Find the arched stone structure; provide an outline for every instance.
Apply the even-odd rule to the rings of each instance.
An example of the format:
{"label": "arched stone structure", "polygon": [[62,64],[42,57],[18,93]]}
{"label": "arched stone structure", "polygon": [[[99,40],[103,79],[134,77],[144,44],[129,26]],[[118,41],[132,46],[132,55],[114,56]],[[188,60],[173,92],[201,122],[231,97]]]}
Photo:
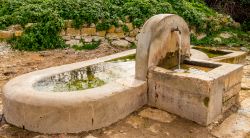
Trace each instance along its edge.
{"label": "arched stone structure", "polygon": [[[136,55],[136,71],[135,78],[141,80],[146,80],[147,73],[149,67],[160,64],[162,62],[169,62],[173,63],[177,65],[179,63],[176,61],[178,54],[178,42],[180,42],[178,39],[179,32],[173,30],[177,29],[181,31],[180,39],[181,37],[182,53],[182,59],[190,57],[190,44],[189,29],[187,24],[180,16],[172,14],[160,14],[152,17],[145,23],[139,35],[138,45]],[[176,58],[169,58],[174,56]]]}

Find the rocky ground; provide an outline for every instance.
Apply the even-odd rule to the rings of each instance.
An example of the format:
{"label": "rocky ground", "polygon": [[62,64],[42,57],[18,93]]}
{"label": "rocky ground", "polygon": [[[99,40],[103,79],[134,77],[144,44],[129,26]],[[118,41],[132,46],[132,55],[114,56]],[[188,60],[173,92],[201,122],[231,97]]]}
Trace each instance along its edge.
{"label": "rocky ground", "polygon": [[[83,137],[90,138],[162,138],[170,137],[168,138],[214,138],[221,137],[228,138],[243,137],[250,138],[250,61],[250,55],[244,69],[243,85],[240,95],[241,106],[237,112],[234,112],[234,107],[232,110],[233,114],[232,114],[222,122],[223,121],[216,122],[206,128],[193,122],[160,110],[151,108],[146,106],[133,113],[124,119],[108,127],[102,129],[76,134],[68,134],[46,135],[32,132],[15,127],[6,123],[4,119],[0,115],[0,138],[5,138],[9,137],[18,138],[79,138]],[[12,50],[4,43],[0,43],[0,88],[10,79],[21,74],[40,69],[76,62],[99,57],[122,51],[127,49],[122,48],[112,47],[107,45],[103,45],[94,50],[88,51],[76,51],[72,49],[54,50],[39,52],[21,52]],[[0,98],[0,114],[2,114],[2,104]]]}

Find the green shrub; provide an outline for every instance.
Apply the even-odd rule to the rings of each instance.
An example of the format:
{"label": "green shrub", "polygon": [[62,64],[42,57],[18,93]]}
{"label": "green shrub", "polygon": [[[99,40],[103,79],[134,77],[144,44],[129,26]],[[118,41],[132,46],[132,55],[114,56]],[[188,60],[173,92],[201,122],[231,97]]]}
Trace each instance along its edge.
{"label": "green shrub", "polygon": [[[119,26],[118,21],[120,20],[125,21],[125,17],[129,17],[134,26],[141,27],[147,19],[156,14],[165,13],[173,13],[181,16],[192,26],[196,27],[198,32],[205,32],[209,34],[219,30],[226,26],[230,26],[232,21],[231,19],[223,15],[222,16],[206,6],[203,0],[0,0],[0,30],[14,24],[19,24],[24,26],[28,23],[35,23],[34,26],[25,29],[23,36],[11,40],[12,47],[21,50],[34,50],[32,51],[59,48],[63,48],[65,45],[62,39],[59,35],[59,33],[63,27],[63,20],[73,20],[73,26],[79,28],[84,24],[88,24],[95,23],[97,30],[108,30],[112,25]],[[122,26],[123,30],[127,31],[126,27]],[[245,28],[248,26],[246,22]]]}

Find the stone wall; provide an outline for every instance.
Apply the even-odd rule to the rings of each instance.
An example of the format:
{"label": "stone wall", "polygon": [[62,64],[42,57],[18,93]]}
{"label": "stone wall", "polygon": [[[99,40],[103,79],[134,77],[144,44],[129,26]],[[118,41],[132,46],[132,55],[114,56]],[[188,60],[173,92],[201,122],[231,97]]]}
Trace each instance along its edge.
{"label": "stone wall", "polygon": [[[60,34],[65,41],[67,45],[71,46],[80,44],[81,42],[85,42],[100,41],[104,43],[108,43],[115,46],[128,47],[134,43],[137,43],[137,35],[140,31],[140,29],[133,26],[134,25],[130,22],[125,22],[119,21],[119,26],[115,27],[116,26],[111,26],[108,30],[100,31],[97,30],[95,24],[91,24],[89,25],[85,24],[78,28],[73,27],[72,22],[72,20],[65,20],[65,24],[64,28],[60,33]],[[22,35],[24,28],[19,25],[13,25],[4,30],[0,30],[0,39],[9,39],[13,37],[18,37]],[[32,24],[33,23],[28,23],[25,27],[25,28],[31,26]],[[126,28],[126,30],[123,29],[124,25]]]}

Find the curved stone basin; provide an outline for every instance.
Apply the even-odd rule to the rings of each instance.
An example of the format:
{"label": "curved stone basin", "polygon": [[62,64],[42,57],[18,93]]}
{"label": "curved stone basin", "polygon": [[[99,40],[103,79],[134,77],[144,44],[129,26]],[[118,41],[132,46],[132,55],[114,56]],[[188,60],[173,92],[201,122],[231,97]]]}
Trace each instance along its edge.
{"label": "curved stone basin", "polygon": [[[72,71],[81,69],[87,66],[103,65],[105,61],[109,61],[113,59],[126,56],[135,53],[135,50],[131,50],[101,58],[57,67],[54,67],[22,75],[8,82],[3,89],[3,96],[4,112],[7,122],[19,127],[37,132],[46,133],[74,133],[96,129],[107,126],[121,119],[142,106],[146,104],[146,94],[147,90],[145,81],[135,80],[134,77],[134,65],[131,61],[131,66],[121,66],[122,71],[127,70],[123,73],[129,72],[131,73],[125,75],[119,73],[118,77],[111,78],[103,85],[99,87],[76,91],[66,92],[68,91],[58,92],[52,92],[49,88],[39,89],[39,85],[41,86],[42,82],[49,82],[51,77],[65,74],[72,72]],[[106,74],[106,77],[112,77]]]}

